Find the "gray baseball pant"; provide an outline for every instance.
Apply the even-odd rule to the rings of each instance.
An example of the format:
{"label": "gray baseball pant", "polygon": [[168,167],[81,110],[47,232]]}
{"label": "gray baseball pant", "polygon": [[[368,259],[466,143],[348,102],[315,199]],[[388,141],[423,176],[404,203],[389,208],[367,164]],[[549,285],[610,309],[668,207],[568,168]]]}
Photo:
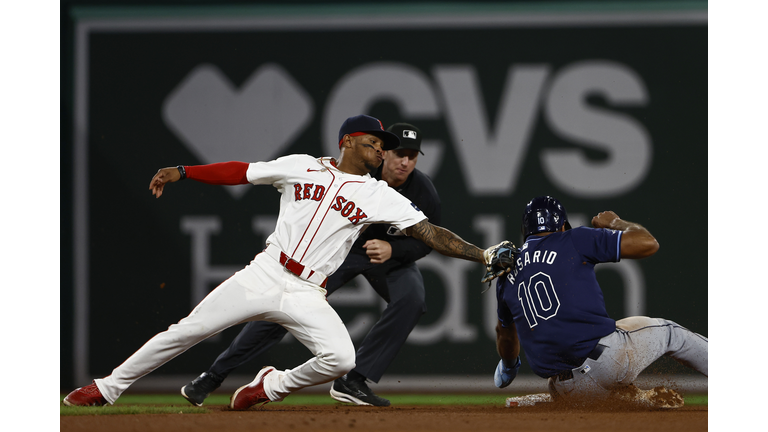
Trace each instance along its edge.
{"label": "gray baseball pant", "polygon": [[587,358],[583,364],[567,373],[548,378],[549,391],[553,398],[607,398],[613,390],[632,384],[641,372],[663,355],[667,355],[679,362],[708,376],[708,339],[683,327],[672,321],[660,318],[638,317],[629,317],[616,322],[616,331],[600,339],[599,344],[606,347],[597,359]]}

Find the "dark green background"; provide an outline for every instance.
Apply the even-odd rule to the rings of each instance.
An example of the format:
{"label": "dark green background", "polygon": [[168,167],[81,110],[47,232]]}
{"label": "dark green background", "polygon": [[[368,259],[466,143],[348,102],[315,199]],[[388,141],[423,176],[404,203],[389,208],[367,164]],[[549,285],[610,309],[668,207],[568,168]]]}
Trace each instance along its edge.
{"label": "dark green background", "polygon": [[[707,26],[680,26],[369,31],[361,32],[115,32],[90,34],[88,124],[90,219],[90,371],[95,377],[107,374],[151,337],[190,313],[190,237],[179,230],[182,215],[216,215],[222,219],[222,231],[211,238],[211,265],[245,265],[262,249],[265,240],[251,231],[251,219],[258,214],[277,214],[279,194],[271,187],[253,187],[237,201],[221,188],[192,182],[176,185],[158,201],[147,190],[148,182],[158,167],[200,163],[165,125],[161,117],[162,102],[191,69],[204,62],[217,66],[237,87],[263,63],[278,63],[310,94],[316,109],[310,124],[286,153],[323,154],[320,142],[320,121],[329,89],[347,70],[374,61],[400,61],[420,69],[429,77],[435,64],[472,64],[480,76],[487,119],[494,119],[510,64],[548,63],[552,74],[575,61],[602,59],[624,64],[641,76],[649,96],[647,106],[629,109],[609,108],[632,116],[650,132],[653,149],[651,171],[639,187],[615,199],[577,199],[554,187],[543,173],[539,156],[541,149],[574,146],[551,133],[539,110],[515,193],[509,196],[472,196],[466,188],[445,120],[418,122],[425,136],[446,143],[442,163],[433,178],[443,204],[443,225],[475,244],[482,245],[482,234],[471,229],[476,214],[506,214],[506,231],[511,239],[518,242],[520,211],[529,198],[543,193],[559,196],[570,213],[594,214],[607,209],[646,226],[662,245],[657,255],[640,263],[646,280],[646,315],[664,317],[707,335]],[[482,320],[481,269],[479,265],[468,278],[474,285],[467,289],[470,320],[482,336],[473,344],[406,345],[388,372],[394,374],[489,374],[498,358],[493,341],[485,336]],[[226,330],[217,342],[203,342],[154,373],[196,375],[204,370],[240,329]],[[67,266],[62,264],[62,386],[71,378],[71,289]],[[288,369],[307,359],[309,352],[295,342],[277,347],[251,368],[257,370],[265,363]],[[610,315],[618,319],[623,316],[623,294],[617,274],[606,271],[599,273]],[[429,311],[419,323],[427,325],[440,317],[445,302],[438,276],[425,272]],[[369,112],[387,124],[405,120],[394,105],[382,101]],[[62,226],[62,248],[71,247],[71,226]],[[362,309],[338,308],[341,318],[355,317]],[[67,196],[71,179],[63,178],[61,191]],[[592,150],[588,156],[599,160],[607,155]],[[607,106],[606,101],[593,97],[591,105]],[[62,166],[68,164],[63,149]]]}

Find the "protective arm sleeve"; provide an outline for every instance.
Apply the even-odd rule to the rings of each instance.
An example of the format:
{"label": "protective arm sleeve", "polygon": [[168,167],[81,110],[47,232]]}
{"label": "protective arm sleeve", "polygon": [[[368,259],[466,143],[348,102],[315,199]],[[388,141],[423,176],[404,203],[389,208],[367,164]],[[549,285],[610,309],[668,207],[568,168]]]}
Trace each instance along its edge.
{"label": "protective arm sleeve", "polygon": [[249,183],[246,176],[249,164],[244,162],[230,161],[205,165],[189,166],[185,166],[186,177],[203,183],[215,185],[237,185]]}

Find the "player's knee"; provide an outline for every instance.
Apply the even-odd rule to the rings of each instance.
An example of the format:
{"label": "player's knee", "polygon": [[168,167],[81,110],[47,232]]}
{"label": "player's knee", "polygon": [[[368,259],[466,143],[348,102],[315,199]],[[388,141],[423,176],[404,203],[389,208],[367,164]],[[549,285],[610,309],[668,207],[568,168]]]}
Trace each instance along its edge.
{"label": "player's knee", "polygon": [[326,353],[318,356],[318,360],[329,373],[334,376],[341,376],[355,368],[355,354],[354,347],[350,343],[350,348],[338,349],[331,353]]}
{"label": "player's knee", "polygon": [[342,350],[337,353],[338,362],[337,371],[341,374],[345,374],[353,369],[357,365],[355,364],[356,356],[354,346],[350,343],[348,347]]}
{"label": "player's knee", "polygon": [[336,375],[341,376],[349,372],[354,369],[356,365],[354,356],[350,357],[352,358],[348,358],[341,362],[336,369]]}
{"label": "player's knee", "polygon": [[343,358],[339,357],[337,361],[333,364],[332,370],[332,375],[337,376],[341,376],[348,373],[356,366],[355,361],[354,355],[351,357],[345,357]]}

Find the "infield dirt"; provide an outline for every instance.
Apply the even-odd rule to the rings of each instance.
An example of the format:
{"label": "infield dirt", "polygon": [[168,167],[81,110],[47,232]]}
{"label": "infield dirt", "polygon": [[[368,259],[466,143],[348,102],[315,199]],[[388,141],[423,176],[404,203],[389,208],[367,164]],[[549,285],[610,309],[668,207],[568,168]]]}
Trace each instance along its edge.
{"label": "infield dirt", "polygon": [[261,408],[244,411],[231,411],[227,406],[211,406],[206,414],[103,415],[83,416],[61,416],[60,431],[94,431],[101,430],[115,432],[137,431],[142,432],[198,432],[226,431],[239,432],[328,431],[338,432],[343,430],[376,431],[539,431],[672,431],[677,432],[706,431],[708,427],[708,408],[705,404],[666,410],[653,409],[600,407],[587,409],[562,407],[547,403],[534,406],[513,408],[480,406],[401,406],[382,408],[340,405],[318,406],[300,406],[269,404]]}

